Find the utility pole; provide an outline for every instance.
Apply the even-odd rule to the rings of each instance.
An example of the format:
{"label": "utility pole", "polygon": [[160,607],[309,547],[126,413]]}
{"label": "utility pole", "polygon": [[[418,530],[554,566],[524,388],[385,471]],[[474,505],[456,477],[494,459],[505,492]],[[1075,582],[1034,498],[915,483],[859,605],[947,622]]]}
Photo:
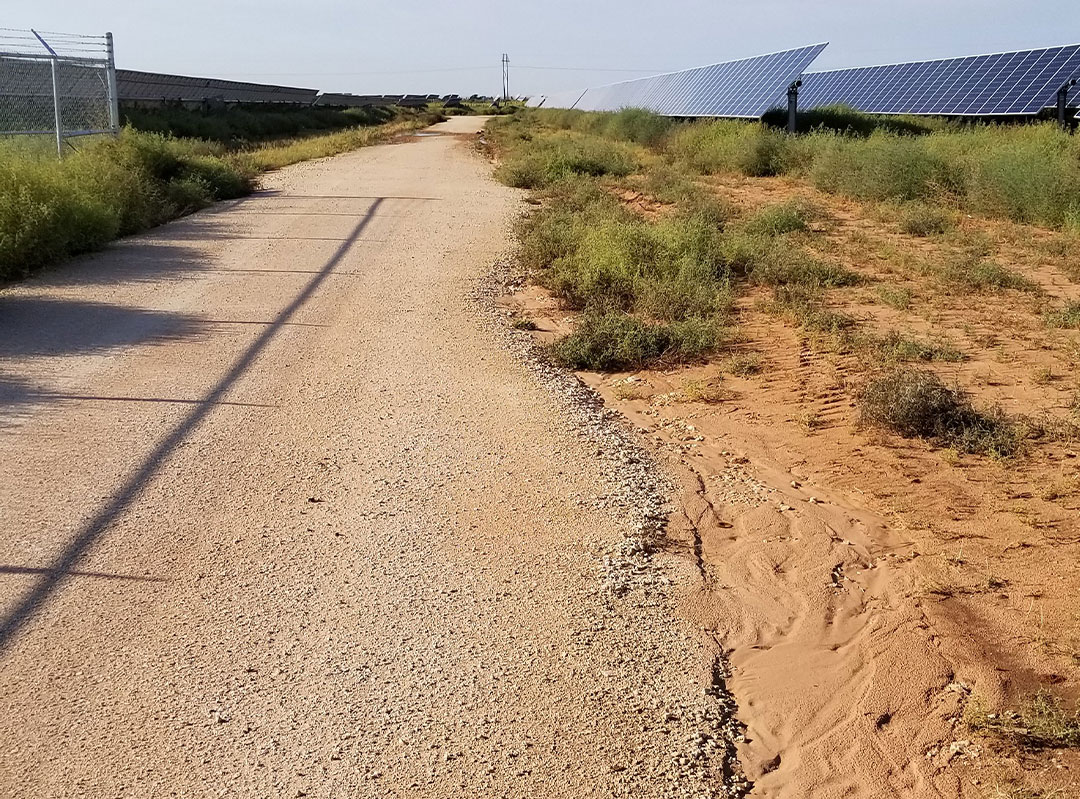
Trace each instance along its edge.
{"label": "utility pole", "polygon": [[509,86],[509,63],[510,63],[508,54],[504,53],[502,56],[502,76],[503,88],[502,99],[507,102],[510,99]]}

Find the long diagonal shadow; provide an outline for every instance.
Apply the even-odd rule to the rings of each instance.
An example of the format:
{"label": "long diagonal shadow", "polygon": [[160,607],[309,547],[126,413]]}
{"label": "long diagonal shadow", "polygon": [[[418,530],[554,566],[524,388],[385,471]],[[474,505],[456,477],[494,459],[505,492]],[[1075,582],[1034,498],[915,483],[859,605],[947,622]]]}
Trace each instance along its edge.
{"label": "long diagonal shadow", "polygon": [[113,522],[133,504],[164,461],[209,414],[291,318],[312,296],[340,262],[368,225],[382,203],[384,198],[375,198],[365,214],[327,262],[237,360],[221,379],[200,402],[152,451],[99,512],[87,522],[58,558],[44,570],[42,578],[0,621],[0,653],[9,646],[14,637],[38,609],[70,574]]}

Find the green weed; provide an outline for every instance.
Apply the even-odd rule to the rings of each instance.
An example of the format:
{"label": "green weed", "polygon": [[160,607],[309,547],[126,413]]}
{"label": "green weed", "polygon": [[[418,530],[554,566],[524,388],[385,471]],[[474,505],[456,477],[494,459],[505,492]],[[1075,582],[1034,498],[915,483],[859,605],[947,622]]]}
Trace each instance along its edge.
{"label": "green weed", "polygon": [[1061,308],[1053,311],[1047,312],[1044,317],[1047,326],[1052,328],[1075,329],[1080,329],[1080,301],[1071,301]]}
{"label": "green weed", "polygon": [[584,315],[577,330],[554,344],[553,352],[557,360],[570,368],[600,371],[612,371],[649,366],[661,360],[683,362],[700,358],[716,349],[725,339],[724,330],[716,320],[694,317],[664,324],[649,323],[628,314],[616,312],[594,313]]}
{"label": "green weed", "polygon": [[883,285],[879,285],[876,290],[879,299],[885,304],[897,310],[904,311],[910,308],[912,301],[912,293],[906,288]]}
{"label": "green weed", "polygon": [[330,155],[379,141],[396,132],[426,124],[426,119],[418,118],[376,127],[355,128],[236,153],[217,142],[173,138],[168,135],[124,129],[119,137],[96,140],[60,160],[51,155],[0,145],[0,281],[22,277],[41,267],[78,254],[97,250],[115,238],[141,231],[220,200],[239,197],[250,191],[259,172],[305,159]]}
{"label": "green weed", "polygon": [[496,171],[497,178],[508,185],[517,188],[544,188],[569,177],[578,176],[625,176],[636,170],[639,161],[633,151],[625,144],[591,137],[583,137],[566,134],[551,134],[530,142],[530,146],[513,149]]}
{"label": "green weed", "polygon": [[777,237],[788,233],[807,230],[811,221],[820,213],[804,200],[797,199],[764,207],[756,212],[743,223],[742,230],[752,236],[760,236]]}
{"label": "green weed", "polygon": [[953,223],[952,217],[946,209],[921,202],[912,202],[901,206],[898,210],[898,222],[901,231],[908,234],[923,237],[944,233],[952,227]]}
{"label": "green weed", "polygon": [[964,355],[950,344],[943,342],[929,342],[905,335],[897,331],[891,331],[884,336],[873,338],[869,345],[878,359],[886,363],[897,363],[917,361],[926,362],[958,362],[964,360]]}
{"label": "green weed", "polygon": [[967,290],[979,292],[984,291],[1014,290],[1028,292],[1038,292],[1038,285],[1022,275],[995,262],[976,257],[962,255],[949,257],[929,268],[943,282]]}
{"label": "green weed", "polygon": [[980,411],[974,408],[961,389],[948,387],[935,373],[911,367],[898,367],[869,382],[860,395],[861,421],[866,424],[887,429],[908,438],[925,438],[964,453],[981,454],[1002,458],[1013,456],[1020,451],[1026,433],[1020,424],[997,408]]}

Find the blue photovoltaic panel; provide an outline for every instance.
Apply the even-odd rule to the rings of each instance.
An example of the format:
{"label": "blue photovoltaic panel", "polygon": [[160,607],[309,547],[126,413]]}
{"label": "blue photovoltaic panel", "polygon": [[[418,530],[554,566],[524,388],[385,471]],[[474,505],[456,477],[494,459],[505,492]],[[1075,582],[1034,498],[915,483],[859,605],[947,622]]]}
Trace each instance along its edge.
{"label": "blue photovoltaic panel", "polygon": [[809,73],[804,75],[799,97],[800,106],[805,109],[840,104],[873,114],[922,114],[967,116],[1035,114],[1056,103],[1057,92],[1069,79],[1080,76],[1080,44],[1058,47],[986,55]]}
{"label": "blue photovoltaic panel", "polygon": [[588,111],[616,111],[628,107],[644,108],[662,115],[684,117],[720,117],[759,118],[776,104],[776,97],[798,78],[827,45],[823,43],[791,50],[618,83],[586,90],[575,103],[567,104],[573,93],[553,94],[544,101],[543,107],[571,107]]}

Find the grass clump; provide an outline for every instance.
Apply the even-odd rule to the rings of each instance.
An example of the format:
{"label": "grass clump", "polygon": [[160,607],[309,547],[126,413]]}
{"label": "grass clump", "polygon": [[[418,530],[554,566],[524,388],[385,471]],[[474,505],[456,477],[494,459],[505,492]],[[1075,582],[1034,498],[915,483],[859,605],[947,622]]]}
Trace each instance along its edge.
{"label": "grass clump", "polygon": [[867,200],[887,200],[910,201],[931,198],[956,181],[945,158],[926,147],[921,138],[878,132],[864,138],[853,138],[830,134],[812,134],[813,161],[808,173],[812,181],[819,189]]}
{"label": "grass clump", "polygon": [[643,109],[628,108],[608,115],[603,115],[605,119],[602,125],[603,132],[610,137],[652,147],[660,145],[672,129],[677,123],[672,118],[659,115]]}
{"label": "grass clump", "polygon": [[590,137],[583,137],[564,134],[550,134],[533,141],[530,146],[514,148],[497,170],[496,177],[511,187],[535,189],[544,188],[572,176],[626,176],[637,169],[638,161],[633,151],[626,144]]}
{"label": "grass clump", "polygon": [[674,132],[668,139],[667,150],[676,161],[686,164],[691,170],[703,174],[734,172],[754,177],[779,175],[789,171],[794,154],[793,141],[782,132],[762,124],[725,120],[689,124]]}
{"label": "grass clump", "polygon": [[871,381],[864,389],[860,398],[861,421],[865,424],[886,429],[908,438],[924,438],[967,454],[981,454],[999,458],[1011,457],[1020,451],[1024,435],[1020,425],[997,408],[984,411],[976,410],[962,391],[948,386],[933,372],[910,367],[898,367]]}
{"label": "grass clump", "polygon": [[685,399],[690,402],[699,402],[707,404],[718,404],[730,400],[733,395],[721,385],[719,377],[710,379],[692,380],[685,383],[682,388]]}
{"label": "grass clump", "polygon": [[757,236],[777,237],[788,233],[808,230],[810,223],[818,213],[807,201],[797,199],[788,201],[764,207],[751,216],[743,223],[742,228],[748,235]]}
{"label": "grass clump", "polygon": [[989,713],[980,705],[973,705],[967,719],[969,726],[975,731],[987,733],[1027,751],[1080,747],[1080,712],[1069,712],[1060,699],[1047,691],[1041,691],[1024,702],[1019,711],[1010,711],[1000,714]]}
{"label": "grass clump", "polygon": [[911,291],[905,288],[883,285],[879,285],[876,290],[878,297],[883,303],[896,310],[903,311],[907,310],[911,307],[912,301],[912,296]]}
{"label": "grass clump", "polygon": [[585,314],[575,332],[555,342],[553,349],[556,360],[569,368],[609,372],[652,365],[660,361],[686,362],[700,358],[715,348],[722,337],[723,332],[715,319],[692,317],[669,323],[651,323],[626,313],[616,312],[601,313],[593,312]]}
{"label": "grass clump", "polygon": [[1053,311],[1047,312],[1044,317],[1047,326],[1052,328],[1069,329],[1080,329],[1080,301],[1071,301],[1061,308]]}
{"label": "grass clump", "polygon": [[604,371],[643,366],[660,361],[672,362],[696,359],[724,343],[726,323],[733,300],[730,275],[720,248],[724,210],[706,203],[692,204],[650,222],[624,208],[604,183],[593,176],[575,175],[551,183],[536,195],[541,206],[518,222],[521,261],[536,272],[537,280],[560,296],[572,308],[585,312],[577,331],[554,344],[555,357],[569,367]]}
{"label": "grass clump", "polygon": [[828,308],[824,292],[819,285],[788,284],[775,286],[773,293],[772,312],[788,320],[802,330],[810,333],[830,336],[842,347],[851,346],[851,334],[856,326],[855,320],[848,315]]}
{"label": "grass clump", "polygon": [[911,202],[901,207],[898,212],[898,219],[900,230],[905,233],[920,237],[927,237],[944,233],[952,227],[953,221],[948,211],[942,208],[922,202]]}
{"label": "grass clump", "polygon": [[966,290],[978,292],[1008,290],[1031,292],[1038,292],[1038,285],[1017,272],[992,261],[970,255],[961,255],[948,258],[943,262],[929,268],[943,282]]}
{"label": "grass clump", "polygon": [[759,353],[737,353],[726,360],[725,367],[728,372],[736,376],[745,378],[760,374],[763,370],[763,362]]}
{"label": "grass clump", "polygon": [[861,282],[861,275],[841,265],[823,261],[804,251],[787,245],[781,245],[768,250],[750,267],[749,274],[752,281],[759,284],[773,287],[794,285],[815,288],[835,288],[856,285]]}
{"label": "grass clump", "polygon": [[229,160],[220,146],[125,130],[119,138],[98,141],[58,162],[54,157],[7,159],[0,162],[0,279],[20,278],[38,268],[74,255],[96,250],[117,237],[143,230],[218,200],[241,196],[251,189],[253,175]]}
{"label": "grass clump", "polygon": [[[680,215],[649,223],[618,209],[603,210],[603,206],[579,212],[569,220],[563,219],[562,239],[548,239],[548,248],[558,254],[539,278],[575,308],[636,312],[656,320],[675,321],[688,316],[705,316],[727,313],[732,301],[729,277],[717,245],[720,233],[708,216]],[[553,216],[539,222],[551,226]]]}
{"label": "grass clump", "polygon": [[930,342],[911,337],[894,330],[879,338],[874,339],[871,346],[878,359],[887,363],[897,363],[918,361],[925,362],[958,362],[964,360],[964,354],[946,342]]}
{"label": "grass clump", "polygon": [[332,155],[379,141],[394,133],[426,125],[428,119],[420,116],[378,127],[357,127],[333,133],[235,153],[218,142],[176,138],[160,133],[147,133],[125,128],[120,136],[90,142],[61,160],[50,154],[0,143],[0,280],[18,279],[39,268],[79,254],[94,251],[121,236],[137,233],[220,200],[243,196],[253,188],[257,173],[307,159]]}

